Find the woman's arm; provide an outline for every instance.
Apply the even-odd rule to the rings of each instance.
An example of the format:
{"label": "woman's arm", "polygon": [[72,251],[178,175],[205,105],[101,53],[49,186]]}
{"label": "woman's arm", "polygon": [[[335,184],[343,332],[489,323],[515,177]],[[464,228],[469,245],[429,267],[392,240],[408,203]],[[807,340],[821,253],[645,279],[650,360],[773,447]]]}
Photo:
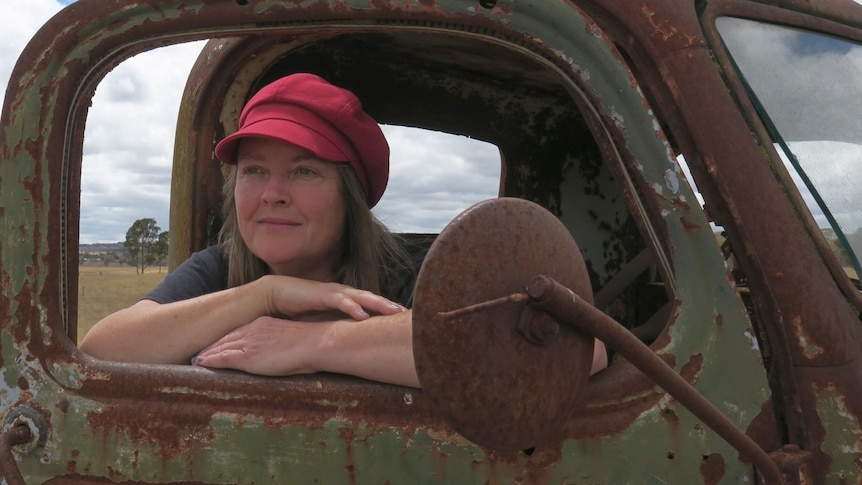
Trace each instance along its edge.
{"label": "woman's arm", "polygon": [[[194,364],[214,368],[231,368],[262,375],[278,376],[313,373],[322,371],[353,375],[377,381],[420,388],[413,357],[412,330],[412,310],[394,314],[372,317],[363,321],[298,322],[272,318],[262,318],[235,330],[201,352]],[[605,346],[600,340],[595,342],[591,374],[604,369],[607,365]]]}
{"label": "woman's arm", "polygon": [[418,380],[413,361],[411,311],[407,310],[395,314],[375,316],[362,321],[341,320],[329,321],[298,321],[264,317],[231,332],[204,350],[193,360],[193,364],[215,368],[231,368],[261,375],[279,376],[325,372],[348,374],[382,382],[418,387]]}
{"label": "woman's arm", "polygon": [[404,309],[384,298],[365,291],[334,283],[322,283],[281,276],[266,276],[249,284],[177,302],[161,304],[146,299],[101,320],[84,336],[80,349],[96,358],[118,361],[175,364],[189,363],[191,357],[229,332],[263,316],[297,316],[310,311],[336,310],[356,320],[368,319],[368,312],[384,314],[399,312]]}

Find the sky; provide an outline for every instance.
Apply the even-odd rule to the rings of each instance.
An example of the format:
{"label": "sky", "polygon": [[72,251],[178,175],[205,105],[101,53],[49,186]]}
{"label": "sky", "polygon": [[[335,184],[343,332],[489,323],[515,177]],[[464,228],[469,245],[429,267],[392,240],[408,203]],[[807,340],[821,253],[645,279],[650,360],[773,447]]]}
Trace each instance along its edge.
{"label": "sky", "polygon": [[[813,34],[782,27],[767,27],[752,21],[733,19],[719,19],[718,26],[747,81],[758,96],[787,145],[846,235],[854,235],[856,254],[862,254],[862,193],[857,175],[862,167],[862,46],[836,38]],[[829,223],[821,210],[813,211],[820,227],[828,227]],[[810,206],[817,205],[810,193],[803,189],[803,195]],[[794,178],[798,186],[805,187],[797,174]],[[790,160],[777,144],[777,149],[786,161]]]}
{"label": "sky", "polygon": [[[163,48],[138,55],[124,62],[107,75],[97,88],[87,120],[82,167],[80,238],[82,244],[123,241],[127,230],[137,218],[155,218],[162,231],[169,228],[170,171],[176,120],[181,94],[190,69],[204,43],[199,42]],[[383,126],[392,154],[389,186],[383,198],[374,210],[375,214],[393,230],[400,232],[438,232],[464,209],[479,201],[496,196],[499,190],[500,158],[497,148],[489,144],[456,136],[401,127]],[[25,4],[8,0],[0,0],[0,78],[5,90],[14,64],[28,41],[44,23],[70,1],[46,0],[28,0]]]}
{"label": "sky", "polygon": [[[154,218],[164,231],[169,227],[170,170],[176,119],[181,92],[192,64],[203,44],[195,43],[158,49],[129,59],[109,73],[96,90],[85,133],[81,202],[80,243],[124,241],[126,230],[139,218]],[[858,172],[862,161],[862,86],[862,48],[823,39],[804,38],[784,29],[763,30],[746,21],[738,25],[724,26],[725,33],[739,39],[737,45],[752,49],[752,64],[775,79],[764,78],[764,82],[775,82],[784,89],[760,88],[776,120],[788,120],[779,126],[789,141],[806,143],[805,153],[815,153],[833,167],[829,193],[836,194],[837,183],[844,182],[840,206],[855,209],[847,213],[850,231],[862,224],[862,195],[844,174]],[[465,138],[405,128],[383,126],[392,150],[390,186],[374,213],[395,231],[416,232],[438,232],[458,213],[474,203],[498,195],[500,163],[497,147]],[[5,87],[19,54],[38,28],[70,0],[27,0],[25,9],[20,2],[0,0],[0,80]]]}

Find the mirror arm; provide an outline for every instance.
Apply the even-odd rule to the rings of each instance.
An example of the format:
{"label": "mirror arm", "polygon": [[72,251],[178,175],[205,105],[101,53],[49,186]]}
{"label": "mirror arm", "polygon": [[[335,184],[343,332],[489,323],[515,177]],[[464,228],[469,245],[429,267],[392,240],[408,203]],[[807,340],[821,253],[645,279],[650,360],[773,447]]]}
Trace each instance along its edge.
{"label": "mirror arm", "polygon": [[539,275],[534,277],[527,287],[530,304],[538,306],[560,322],[602,341],[628,360],[693,414],[754,464],[768,484],[785,484],[777,465],[765,451],[735,425],[672,368],[627,329],[564,286],[547,276]]}

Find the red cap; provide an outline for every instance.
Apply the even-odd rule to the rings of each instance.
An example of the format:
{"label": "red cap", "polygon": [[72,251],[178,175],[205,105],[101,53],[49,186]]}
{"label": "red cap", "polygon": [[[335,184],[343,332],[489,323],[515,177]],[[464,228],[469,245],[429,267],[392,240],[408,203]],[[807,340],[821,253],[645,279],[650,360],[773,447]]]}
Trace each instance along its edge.
{"label": "red cap", "polygon": [[316,75],[301,73],[284,77],[264,87],[251,98],[241,112],[238,130],[218,143],[214,153],[223,163],[235,164],[238,144],[242,138],[252,136],[273,138],[291,143],[307,150],[322,160],[350,163],[366,193],[370,208],[374,206],[381,198],[388,182],[389,170],[389,147],[384,135],[377,122],[364,112],[358,98],[350,91],[334,86]]}

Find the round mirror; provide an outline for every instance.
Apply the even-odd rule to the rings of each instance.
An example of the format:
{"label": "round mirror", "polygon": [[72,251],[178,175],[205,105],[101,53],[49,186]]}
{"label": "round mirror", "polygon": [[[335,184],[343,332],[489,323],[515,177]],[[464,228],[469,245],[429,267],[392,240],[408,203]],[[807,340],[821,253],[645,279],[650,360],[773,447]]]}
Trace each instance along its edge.
{"label": "round mirror", "polygon": [[481,202],[467,209],[446,226],[430,248],[418,276],[413,307],[413,342],[416,367],[423,390],[447,422],[464,437],[484,447],[504,451],[514,451],[558,443],[564,439],[565,424],[577,411],[583,388],[588,380],[594,341],[568,325],[561,325],[527,302],[525,289],[535,275],[548,275],[592,304],[592,293],[588,275],[577,244],[563,224],[543,207],[523,199],[497,198]]}

